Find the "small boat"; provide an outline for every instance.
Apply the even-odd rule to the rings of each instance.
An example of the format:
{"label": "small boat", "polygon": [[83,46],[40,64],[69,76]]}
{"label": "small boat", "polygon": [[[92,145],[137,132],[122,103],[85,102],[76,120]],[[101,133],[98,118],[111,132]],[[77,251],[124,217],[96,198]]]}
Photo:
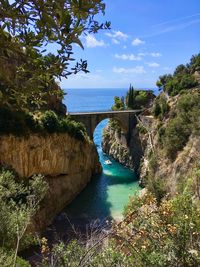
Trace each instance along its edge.
{"label": "small boat", "polygon": [[111,165],[113,163],[109,160],[106,160],[104,163],[107,165]]}

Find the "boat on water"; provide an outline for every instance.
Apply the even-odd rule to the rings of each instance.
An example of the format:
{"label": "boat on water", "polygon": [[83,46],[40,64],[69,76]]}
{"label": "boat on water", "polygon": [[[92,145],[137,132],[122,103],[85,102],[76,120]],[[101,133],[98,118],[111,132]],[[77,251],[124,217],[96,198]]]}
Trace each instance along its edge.
{"label": "boat on water", "polygon": [[106,160],[104,163],[107,165],[111,165],[113,163],[109,160]]}

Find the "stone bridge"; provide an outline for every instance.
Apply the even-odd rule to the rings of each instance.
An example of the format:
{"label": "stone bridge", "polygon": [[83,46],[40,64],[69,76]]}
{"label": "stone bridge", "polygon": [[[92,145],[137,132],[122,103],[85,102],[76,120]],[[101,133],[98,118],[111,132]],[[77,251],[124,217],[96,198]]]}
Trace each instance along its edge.
{"label": "stone bridge", "polygon": [[128,141],[129,137],[132,130],[136,125],[137,123],[136,114],[140,114],[142,110],[123,110],[121,111],[108,111],[90,112],[86,112],[68,113],[73,120],[83,123],[85,125],[87,132],[91,139],[93,139],[93,134],[96,127],[102,120],[107,119],[112,119],[116,120],[119,124],[123,132],[126,137],[128,143]]}

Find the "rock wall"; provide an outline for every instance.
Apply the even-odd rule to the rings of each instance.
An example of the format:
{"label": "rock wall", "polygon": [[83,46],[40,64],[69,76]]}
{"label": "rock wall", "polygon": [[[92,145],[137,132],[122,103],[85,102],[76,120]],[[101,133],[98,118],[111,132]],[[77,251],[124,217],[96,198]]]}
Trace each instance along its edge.
{"label": "rock wall", "polygon": [[[109,123],[108,126],[104,129],[102,143],[102,148],[105,153],[109,155],[122,164],[127,167],[138,172],[139,170],[140,165],[140,161],[143,155],[143,151],[141,142],[138,130],[135,128],[131,131],[131,135],[127,138],[119,127],[112,127]],[[128,143],[127,141],[128,138]]]}
{"label": "rock wall", "polygon": [[[149,178],[154,180],[155,184],[161,182],[162,186],[165,191],[167,196],[174,196],[180,186],[180,182],[184,181],[190,178],[192,172],[199,162],[200,154],[200,142],[199,127],[195,131],[191,129],[190,135],[187,141],[182,149],[178,151],[176,156],[174,160],[170,160],[167,156],[165,151],[165,147],[161,145],[159,134],[159,130],[161,126],[167,128],[169,123],[174,117],[172,116],[176,111],[178,101],[181,96],[182,95],[178,95],[173,97],[168,98],[168,104],[170,107],[170,111],[161,119],[149,116],[149,120],[143,122],[149,130],[150,135],[146,134],[143,137],[146,143],[144,151],[144,156],[141,162],[140,183],[143,186],[147,186]],[[198,89],[194,88],[191,92],[191,94],[198,94]],[[181,131],[179,134],[181,139]],[[198,115],[198,109],[196,114]]]}
{"label": "rock wall", "polygon": [[28,137],[4,136],[0,136],[0,163],[12,167],[19,175],[25,179],[27,179],[34,174],[43,174],[49,185],[49,190],[46,197],[41,205],[41,208],[36,217],[34,226],[36,230],[40,230],[50,223],[57,213],[59,213],[65,206],[67,204],[75,198],[87,184],[90,180],[92,175],[96,174],[101,172],[101,167],[96,149],[93,143],[89,142],[82,142],[66,134],[53,134],[44,136],[40,136],[35,134]]}
{"label": "rock wall", "polygon": [[[162,180],[165,188],[166,192],[169,196],[173,196],[177,191],[180,181],[188,179],[191,175],[192,171],[195,167],[200,157],[200,137],[191,135],[188,141],[182,150],[178,154],[176,158],[173,162],[170,160],[163,154],[158,145],[158,140],[155,132],[155,138],[153,139],[153,143],[155,151],[156,157],[156,166],[153,174],[155,181]],[[150,140],[148,139],[146,148],[144,152],[144,157],[141,164],[140,181],[141,186],[145,186],[150,173],[151,173],[150,160],[151,159],[150,154],[152,154]]]}

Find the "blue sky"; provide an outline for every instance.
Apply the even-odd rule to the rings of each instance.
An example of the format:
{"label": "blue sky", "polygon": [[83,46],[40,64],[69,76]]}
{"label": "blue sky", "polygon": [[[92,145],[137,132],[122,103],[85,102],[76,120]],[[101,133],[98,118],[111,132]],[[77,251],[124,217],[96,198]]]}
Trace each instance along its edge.
{"label": "blue sky", "polygon": [[82,39],[85,49],[74,46],[74,57],[77,59],[87,59],[90,72],[89,74],[80,73],[76,75],[72,75],[67,79],[63,79],[61,83],[61,88],[128,88],[130,83],[137,88],[153,88],[159,75],[173,72],[174,68],[181,63],[185,64],[189,61],[192,55],[200,52],[200,0],[133,0],[106,0],[106,13],[105,17],[99,16],[100,20],[107,20],[111,21],[111,30],[107,31],[102,31],[97,34],[84,37]]}

